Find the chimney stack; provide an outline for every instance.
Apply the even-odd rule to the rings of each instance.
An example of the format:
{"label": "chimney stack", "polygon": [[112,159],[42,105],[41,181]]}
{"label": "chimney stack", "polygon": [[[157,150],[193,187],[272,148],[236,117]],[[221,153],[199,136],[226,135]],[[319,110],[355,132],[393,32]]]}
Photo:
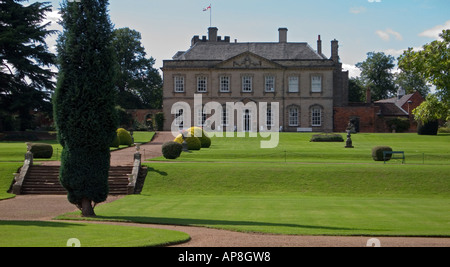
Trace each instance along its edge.
{"label": "chimney stack", "polygon": [[371,104],[372,103],[371,96],[371,90],[369,86],[366,91],[366,102],[367,104]]}
{"label": "chimney stack", "polygon": [[317,44],[317,53],[320,55],[322,55],[322,44],[321,37],[319,34]]}
{"label": "chimney stack", "polygon": [[208,30],[208,33],[209,37],[208,35],[209,42],[217,42],[218,38],[218,28],[214,27],[210,27]]}
{"label": "chimney stack", "polygon": [[286,28],[279,28],[279,43],[287,43],[287,35],[288,29]]}
{"label": "chimney stack", "polygon": [[331,42],[332,50],[331,58],[334,62],[338,63],[339,61],[339,44],[337,40],[336,39]]}

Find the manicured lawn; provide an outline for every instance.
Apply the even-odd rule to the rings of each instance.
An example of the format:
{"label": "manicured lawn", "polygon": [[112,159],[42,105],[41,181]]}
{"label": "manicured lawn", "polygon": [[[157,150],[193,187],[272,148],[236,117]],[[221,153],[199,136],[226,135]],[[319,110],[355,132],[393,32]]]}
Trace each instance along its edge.
{"label": "manicured lawn", "polygon": [[[195,225],[241,231],[304,235],[359,235],[450,236],[450,197],[450,181],[449,177],[450,165],[428,165],[330,164],[254,163],[164,163],[149,163],[150,171],[141,196],[130,196],[115,202],[101,206],[95,211],[101,220],[119,220],[148,223]],[[73,219],[79,215],[69,214],[66,218]]]}
{"label": "manicured lawn", "polygon": [[[416,134],[368,134],[360,133],[351,136],[355,149],[345,149],[345,143],[322,143],[310,142],[312,133],[281,133],[278,147],[271,149],[260,149],[261,141],[267,139],[245,137],[247,138],[223,138],[213,137],[211,148],[198,151],[192,151],[192,153],[183,153],[181,157],[175,161],[200,161],[243,162],[300,162],[311,163],[333,162],[356,163],[374,163],[371,156],[372,147],[383,145],[390,146],[397,151],[404,151],[406,156],[406,162],[412,164],[448,164],[450,161],[450,134],[442,134],[438,136],[420,136]],[[153,160],[161,161],[167,161],[162,157]],[[346,134],[341,135],[346,139]]]}
{"label": "manicured lawn", "polygon": [[131,247],[158,246],[183,242],[189,239],[188,235],[184,233],[173,231],[135,227],[90,224],[74,223],[48,222],[5,221],[0,221],[0,247],[66,247],[69,239],[75,238],[79,240],[82,247]]}
{"label": "manicured lawn", "polygon": [[[370,197],[304,197],[300,195],[293,195],[274,194],[270,195],[242,195],[238,196],[186,195],[129,196],[124,199],[99,207],[96,212],[100,220],[113,220],[163,224],[192,225],[240,231],[296,235],[356,235],[379,236],[450,236],[449,224],[450,218],[448,211],[450,207],[450,201],[446,199],[438,199]],[[70,217],[75,215],[65,215]]]}
{"label": "manicured lawn", "polygon": [[13,178],[14,178],[13,173],[16,173],[19,168],[21,167],[21,163],[1,163],[0,161],[0,200],[10,198],[15,196],[16,195],[8,194],[7,192],[12,182]]}
{"label": "manicured lawn", "polygon": [[[2,141],[0,144],[0,162],[23,162],[27,147],[24,142],[20,142]],[[53,155],[51,159],[35,159],[36,162],[43,161],[55,161],[60,160],[60,156],[62,151],[62,146],[55,140],[51,140],[49,141],[37,141],[34,143],[44,143],[52,145],[53,149]],[[153,132],[134,132],[133,135],[136,143],[146,143],[150,141],[153,137],[155,133]],[[124,148],[127,146],[122,146],[119,148]],[[117,148],[112,148],[110,149],[114,150]]]}
{"label": "manicured lawn", "polygon": [[[281,133],[279,146],[274,149],[260,149],[260,138],[214,138],[211,148],[191,153],[183,153],[179,159],[170,161],[161,158],[145,163],[150,169],[141,195],[127,197],[96,208],[97,219],[167,224],[194,225],[242,231],[300,235],[432,236],[450,236],[450,151],[450,135],[430,136],[419,136],[415,134],[358,134],[352,136],[355,149],[344,149],[345,143],[309,143],[311,134],[299,134]],[[371,148],[379,145],[389,145],[395,150],[405,151],[407,164],[403,165],[397,160],[384,164],[371,159]],[[79,219],[79,213],[62,215],[60,219]]]}

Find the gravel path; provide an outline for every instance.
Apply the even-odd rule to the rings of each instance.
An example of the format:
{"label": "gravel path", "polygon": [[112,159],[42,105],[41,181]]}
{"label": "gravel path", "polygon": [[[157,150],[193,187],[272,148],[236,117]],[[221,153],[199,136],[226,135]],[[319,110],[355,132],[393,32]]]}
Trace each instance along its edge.
{"label": "gravel path", "polygon": [[[178,247],[366,247],[367,243],[372,237],[340,237],[318,236],[295,236],[243,233],[199,227],[161,225],[145,224],[121,223],[113,223],[119,225],[134,226],[167,229],[185,232],[191,236],[191,241],[175,246]],[[48,221],[58,215],[68,212],[77,211],[76,207],[70,204],[67,200],[66,196],[24,195],[10,199],[0,201],[0,220],[7,220]],[[450,247],[450,238],[393,237],[374,237],[379,240],[382,247]],[[141,146],[141,152],[143,155],[145,150],[145,158],[148,158],[160,156],[161,146],[164,142],[174,139],[170,133],[158,133],[152,143]],[[112,163],[124,165],[132,164],[133,155],[135,151],[134,147],[117,151],[112,153]],[[118,199],[119,197],[110,196],[106,202],[108,203]],[[49,165],[58,163],[48,162]],[[128,164],[128,158],[132,159]],[[106,223],[104,222],[92,222],[95,223]],[[124,163],[123,159],[127,159]]]}

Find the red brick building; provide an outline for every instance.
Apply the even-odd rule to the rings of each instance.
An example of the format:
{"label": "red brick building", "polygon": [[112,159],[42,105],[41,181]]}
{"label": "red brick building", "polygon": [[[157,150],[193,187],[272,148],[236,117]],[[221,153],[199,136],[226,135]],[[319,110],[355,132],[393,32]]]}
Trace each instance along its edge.
{"label": "red brick building", "polygon": [[344,107],[334,107],[334,132],[345,132],[351,120],[354,124],[357,132],[392,132],[392,129],[387,125],[387,121],[394,118],[405,118],[410,120],[410,132],[415,132],[417,129],[417,125],[411,112],[425,100],[420,93],[416,92],[412,94],[405,95],[401,89],[396,97],[378,101],[371,103],[370,90],[367,95],[368,103],[349,103],[349,105]]}

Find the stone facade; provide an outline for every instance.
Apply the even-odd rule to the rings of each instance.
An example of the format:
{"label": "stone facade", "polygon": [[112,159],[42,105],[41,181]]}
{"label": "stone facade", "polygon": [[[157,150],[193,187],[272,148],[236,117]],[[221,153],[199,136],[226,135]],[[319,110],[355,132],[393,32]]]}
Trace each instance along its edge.
{"label": "stone facade", "polygon": [[[332,41],[331,57],[327,58],[322,52],[322,42],[319,35],[316,51],[306,43],[290,43],[287,39],[287,29],[283,28],[279,29],[279,42],[271,43],[246,43],[230,42],[230,37],[223,38],[217,35],[217,28],[209,28],[209,37],[194,36],[189,50],[179,52],[170,60],[165,60],[163,64],[164,85],[163,108],[166,120],[164,129],[169,131],[174,123],[181,128],[188,126],[184,119],[189,116],[193,126],[197,118],[197,126],[202,126],[212,114],[205,113],[203,104],[210,102],[216,102],[223,106],[224,110],[221,115],[221,125],[215,126],[226,131],[240,129],[247,131],[258,131],[263,125],[257,120],[258,112],[244,107],[242,120],[236,119],[230,121],[235,110],[225,109],[227,103],[254,103],[258,108],[260,103],[278,103],[279,125],[282,130],[291,132],[308,131],[329,132],[333,131],[333,107],[348,106],[348,72],[342,71],[342,65],[339,61],[338,41]],[[190,115],[173,106],[178,102],[186,102],[191,110]],[[196,107],[194,101],[194,95],[201,95],[203,105]],[[271,124],[271,119],[267,119],[267,124]],[[239,122],[246,125],[240,128]]]}

